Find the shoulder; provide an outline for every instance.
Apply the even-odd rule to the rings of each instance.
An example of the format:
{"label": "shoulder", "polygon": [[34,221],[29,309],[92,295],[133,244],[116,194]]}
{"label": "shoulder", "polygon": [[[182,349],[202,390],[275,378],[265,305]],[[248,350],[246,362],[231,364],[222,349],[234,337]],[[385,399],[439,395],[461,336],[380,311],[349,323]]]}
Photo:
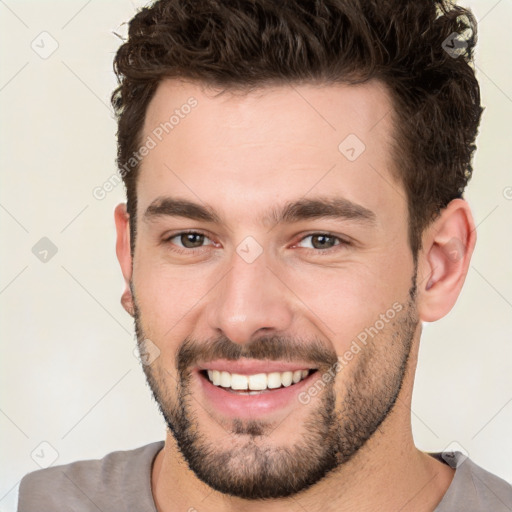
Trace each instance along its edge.
{"label": "shoulder", "polygon": [[18,512],[54,512],[74,510],[85,511],[93,510],[114,511],[124,511],[127,493],[131,496],[136,495],[138,499],[151,503],[151,466],[155,456],[164,444],[162,440],[132,450],[111,452],[101,459],[79,461],[32,472],[24,476],[19,486]]}
{"label": "shoulder", "polygon": [[446,460],[448,454],[430,454],[439,459],[444,458],[447,463],[456,468],[455,474],[452,482],[435,512],[449,512],[455,510],[463,510],[467,512],[480,512],[484,511],[503,512],[510,512],[512,508],[512,485],[501,478],[489,472],[459,452],[449,453],[450,460]]}

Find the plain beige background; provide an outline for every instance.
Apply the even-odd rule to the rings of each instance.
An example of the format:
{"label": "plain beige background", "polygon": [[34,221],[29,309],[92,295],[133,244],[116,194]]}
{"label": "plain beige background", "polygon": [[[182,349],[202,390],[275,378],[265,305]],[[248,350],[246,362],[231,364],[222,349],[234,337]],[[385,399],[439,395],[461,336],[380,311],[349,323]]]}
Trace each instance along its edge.
{"label": "plain beige background", "polygon": [[[0,1],[1,66],[0,71],[1,147],[0,223],[2,231],[0,281],[0,306],[2,337],[0,416],[1,439],[0,511],[15,510],[19,482],[23,475],[42,466],[98,457],[115,450],[129,449],[164,438],[164,426],[136,358],[132,320],[119,305],[123,284],[114,249],[113,207],[125,197],[121,184],[99,201],[93,194],[95,187],[102,186],[115,173],[116,127],[108,100],[115,83],[111,61],[120,41],[113,33],[144,3],[125,0]],[[476,63],[485,107],[472,179],[466,193],[478,227],[477,246],[461,297],[451,313],[439,322],[424,327],[412,414],[416,444],[425,451],[442,451],[448,447],[466,451],[475,462],[512,483],[512,171],[512,138],[511,1],[472,0],[460,3],[472,7],[479,22],[479,44]],[[58,251],[54,254],[40,241],[46,236]]]}

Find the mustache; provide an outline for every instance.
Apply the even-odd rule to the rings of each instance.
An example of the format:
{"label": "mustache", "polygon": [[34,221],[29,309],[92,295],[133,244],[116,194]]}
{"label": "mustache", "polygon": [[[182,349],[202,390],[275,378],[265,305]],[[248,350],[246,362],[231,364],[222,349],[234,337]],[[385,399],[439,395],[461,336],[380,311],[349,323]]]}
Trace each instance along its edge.
{"label": "mustache", "polygon": [[187,337],[176,352],[176,367],[178,372],[182,374],[200,362],[204,363],[219,359],[225,359],[235,361],[244,358],[259,360],[284,361],[288,362],[301,361],[316,366],[329,368],[338,361],[336,352],[317,339],[307,341],[285,338],[276,335],[257,338],[245,344],[234,343],[228,337],[221,337],[204,341],[199,341]]}

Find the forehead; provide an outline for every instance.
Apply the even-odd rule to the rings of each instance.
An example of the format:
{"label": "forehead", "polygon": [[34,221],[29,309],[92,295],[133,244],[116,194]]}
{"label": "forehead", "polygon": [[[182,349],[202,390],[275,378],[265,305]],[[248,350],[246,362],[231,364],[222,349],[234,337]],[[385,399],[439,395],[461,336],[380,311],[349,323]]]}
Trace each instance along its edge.
{"label": "forehead", "polygon": [[143,157],[137,186],[139,211],[146,208],[156,198],[163,195],[176,195],[218,205],[226,211],[230,204],[244,208],[246,215],[264,202],[297,199],[312,190],[324,196],[335,187],[346,198],[376,210],[402,187],[392,177],[391,143],[393,111],[389,94],[380,82],[375,81],[355,86],[343,85],[287,85],[262,88],[249,93],[220,92],[197,83],[166,79],[161,83],[148,107],[141,141],[152,140],[152,149]]}
{"label": "forehead", "polygon": [[[317,143],[323,140],[327,144],[338,139],[351,130],[363,139],[377,139],[391,130],[392,107],[390,96],[384,84],[375,80],[363,84],[353,85],[338,84],[318,85],[313,84],[268,86],[247,93],[209,88],[203,84],[172,79],[165,79],[160,84],[147,109],[143,130],[144,134],[150,134],[163,124],[169,123],[167,136],[172,133],[172,138],[186,137],[193,143],[201,140],[235,144],[268,143],[271,136],[274,143],[310,140]],[[192,97],[196,106],[189,108]]]}

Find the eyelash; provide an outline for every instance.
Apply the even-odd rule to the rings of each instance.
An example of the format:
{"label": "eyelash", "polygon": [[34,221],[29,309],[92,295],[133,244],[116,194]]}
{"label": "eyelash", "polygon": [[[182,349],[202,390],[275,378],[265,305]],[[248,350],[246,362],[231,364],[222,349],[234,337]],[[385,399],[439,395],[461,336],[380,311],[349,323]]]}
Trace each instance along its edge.
{"label": "eyelash", "polygon": [[[330,254],[334,251],[342,249],[343,247],[352,245],[350,241],[334,235],[328,232],[314,232],[306,235],[301,238],[298,243],[299,243],[308,238],[317,235],[322,235],[339,241],[339,243],[332,247],[324,250],[318,249],[306,249],[306,251],[315,253],[315,255]],[[205,246],[191,249],[175,247],[173,243],[172,245],[171,240],[182,235],[191,234],[202,235],[210,240],[206,233],[191,230],[189,231],[182,231],[171,234],[163,240],[163,243],[168,244],[173,252],[180,254],[188,254],[189,255],[197,251],[202,252]]]}

